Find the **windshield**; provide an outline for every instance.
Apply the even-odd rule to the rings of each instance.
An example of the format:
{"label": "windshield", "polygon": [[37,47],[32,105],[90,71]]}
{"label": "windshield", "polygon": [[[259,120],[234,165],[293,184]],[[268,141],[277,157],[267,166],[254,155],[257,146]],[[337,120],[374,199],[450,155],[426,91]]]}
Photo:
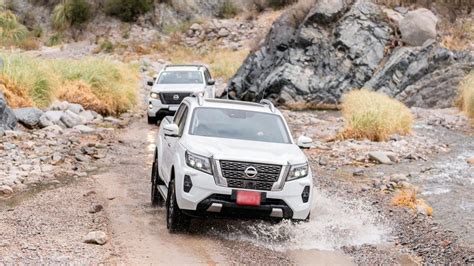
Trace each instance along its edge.
{"label": "windshield", "polygon": [[164,71],[160,76],[158,82],[158,84],[199,84],[203,83],[203,79],[202,75],[200,71]]}
{"label": "windshield", "polygon": [[290,144],[290,139],[283,121],[280,116],[266,113],[250,111],[229,109],[200,107],[195,109],[189,132],[192,135],[223,138],[247,140]]}

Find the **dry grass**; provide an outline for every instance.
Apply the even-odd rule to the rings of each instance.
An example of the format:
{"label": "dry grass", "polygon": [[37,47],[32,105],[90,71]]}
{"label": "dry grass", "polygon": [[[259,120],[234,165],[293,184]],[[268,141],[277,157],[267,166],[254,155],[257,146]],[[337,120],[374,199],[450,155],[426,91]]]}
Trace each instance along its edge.
{"label": "dry grass", "polygon": [[209,66],[211,73],[214,78],[221,78],[226,81],[234,75],[248,54],[250,50],[244,49],[233,51],[229,49],[219,49],[211,47],[199,50],[178,45],[158,45],[154,47],[160,52],[163,58],[175,64],[187,64],[195,62],[198,63],[203,63]]}
{"label": "dry grass", "polygon": [[460,86],[460,97],[458,103],[460,104],[458,104],[462,111],[466,113],[469,117],[474,119],[474,71],[472,71],[467,75],[463,81]]}
{"label": "dry grass", "polygon": [[31,99],[24,89],[22,89],[16,86],[7,78],[3,76],[0,76],[0,90],[4,95],[6,99],[9,106],[13,108],[17,108],[30,106],[34,105]]}
{"label": "dry grass", "polygon": [[342,114],[346,121],[346,127],[340,134],[342,138],[368,139],[375,141],[385,141],[393,134],[398,134],[405,135],[410,133],[413,117],[409,109],[402,103],[382,93],[374,92],[363,89],[361,90],[355,90],[343,95],[342,106]]}
{"label": "dry grass", "polygon": [[2,72],[3,80],[8,81],[8,86],[4,86],[9,104],[15,107],[28,106],[47,107],[53,100],[58,98],[81,104],[85,107],[96,111],[104,115],[117,115],[130,109],[136,102],[136,93],[139,83],[138,70],[128,65],[105,59],[87,58],[79,60],[65,59],[40,59],[20,54],[0,54],[6,63]]}
{"label": "dry grass", "polygon": [[405,190],[400,190],[392,199],[392,204],[396,206],[407,207],[413,210],[417,210],[417,208],[423,208],[426,212],[427,215],[431,216],[433,213],[433,209],[422,199],[418,199],[417,197],[417,193],[415,189],[403,189]]}
{"label": "dry grass", "polygon": [[439,26],[440,32],[444,33],[441,42],[442,45],[447,48],[453,50],[465,50],[469,48],[474,42],[474,20],[469,18],[461,18],[451,23],[446,20],[442,21]]}

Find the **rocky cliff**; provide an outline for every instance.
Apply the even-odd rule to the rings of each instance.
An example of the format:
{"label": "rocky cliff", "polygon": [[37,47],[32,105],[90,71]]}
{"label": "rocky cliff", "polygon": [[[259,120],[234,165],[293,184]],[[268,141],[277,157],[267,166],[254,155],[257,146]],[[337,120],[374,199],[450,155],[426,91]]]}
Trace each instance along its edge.
{"label": "rocky cliff", "polygon": [[296,104],[302,103],[313,107],[338,104],[344,92],[362,87],[384,92],[404,102],[410,106],[429,107],[450,107],[457,96],[457,85],[467,72],[474,68],[474,58],[467,53],[451,51],[441,47],[434,39],[428,39],[420,46],[407,46],[397,39],[398,29],[378,5],[361,0],[349,5],[345,0],[322,0],[314,4],[300,23],[295,17],[294,10],[288,10],[274,23],[262,46],[248,57],[236,74],[229,82],[229,98],[255,101],[264,98],[270,98],[281,104]]}

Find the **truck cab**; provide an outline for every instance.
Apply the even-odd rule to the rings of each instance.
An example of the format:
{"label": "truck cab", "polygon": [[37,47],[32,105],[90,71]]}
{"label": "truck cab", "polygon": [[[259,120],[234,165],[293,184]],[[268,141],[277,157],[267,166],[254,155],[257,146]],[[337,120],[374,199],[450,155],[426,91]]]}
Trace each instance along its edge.
{"label": "truck cab", "polygon": [[148,98],[148,106],[147,115],[149,124],[155,124],[163,119],[164,116],[174,115],[179,105],[184,98],[193,94],[200,93],[207,98],[215,98],[215,82],[212,78],[210,73],[207,67],[203,65],[167,65],[161,70],[153,81],[149,81],[148,84],[151,88]]}

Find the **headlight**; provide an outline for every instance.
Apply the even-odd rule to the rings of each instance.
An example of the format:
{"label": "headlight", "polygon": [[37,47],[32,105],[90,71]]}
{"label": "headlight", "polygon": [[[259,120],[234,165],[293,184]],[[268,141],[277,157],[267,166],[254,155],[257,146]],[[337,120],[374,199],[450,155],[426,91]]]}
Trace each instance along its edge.
{"label": "headlight", "polygon": [[152,92],[151,91],[150,96],[151,98],[155,99],[159,99],[160,98],[158,93]]}
{"label": "headlight", "polygon": [[211,166],[210,159],[207,157],[191,153],[187,151],[186,152],[185,156],[186,158],[186,162],[188,166],[200,171],[207,173],[212,175],[212,171]]}
{"label": "headlight", "polygon": [[288,181],[300,178],[305,177],[308,175],[309,168],[308,167],[308,163],[303,163],[305,164],[292,165],[289,172],[287,177],[287,181]]}

